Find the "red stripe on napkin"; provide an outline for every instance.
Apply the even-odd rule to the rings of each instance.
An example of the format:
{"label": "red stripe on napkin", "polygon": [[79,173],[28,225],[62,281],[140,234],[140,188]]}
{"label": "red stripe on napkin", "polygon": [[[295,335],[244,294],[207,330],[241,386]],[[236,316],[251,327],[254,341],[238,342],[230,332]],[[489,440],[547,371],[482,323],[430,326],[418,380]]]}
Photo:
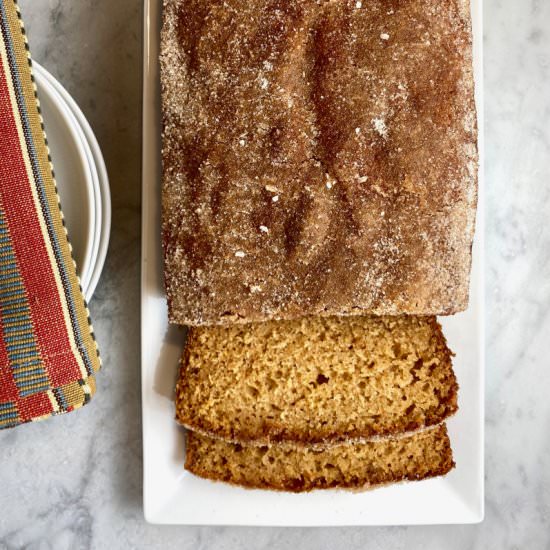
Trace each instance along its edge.
{"label": "red stripe on napkin", "polygon": [[55,358],[55,368],[51,367],[50,361],[46,361],[49,378],[55,386],[61,386],[79,378],[81,374],[79,366],[73,354],[68,352],[71,348],[67,331],[63,321],[64,315],[48,254],[40,229],[40,221],[36,213],[31,190],[31,183],[28,179],[14,114],[11,108],[8,84],[4,68],[0,62],[0,153],[0,180],[3,184],[0,188],[0,201],[4,204],[9,203],[11,207],[5,210],[5,216],[27,294],[35,333],[40,351],[44,358]]}

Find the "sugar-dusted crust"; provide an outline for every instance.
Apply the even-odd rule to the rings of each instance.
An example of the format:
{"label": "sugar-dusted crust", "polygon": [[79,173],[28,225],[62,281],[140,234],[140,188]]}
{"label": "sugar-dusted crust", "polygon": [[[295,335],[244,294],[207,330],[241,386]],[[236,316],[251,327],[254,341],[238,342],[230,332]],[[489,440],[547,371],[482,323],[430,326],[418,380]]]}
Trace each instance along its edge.
{"label": "sugar-dusted crust", "polygon": [[282,448],[275,446],[263,449],[233,444],[207,438],[192,432],[188,433],[185,469],[198,476],[215,481],[220,481],[249,488],[296,492],[305,492],[317,489],[340,489],[365,490],[403,481],[416,481],[447,474],[454,466],[450,443],[445,424],[438,428],[397,441],[393,440],[355,444],[322,450]]}
{"label": "sugar-dusted crust", "polygon": [[476,120],[473,93],[470,20],[467,0],[165,0],[161,61],[163,121],[163,236],[166,286],[171,322],[198,325],[299,317],[312,314],[452,314],[467,307],[477,188]]}

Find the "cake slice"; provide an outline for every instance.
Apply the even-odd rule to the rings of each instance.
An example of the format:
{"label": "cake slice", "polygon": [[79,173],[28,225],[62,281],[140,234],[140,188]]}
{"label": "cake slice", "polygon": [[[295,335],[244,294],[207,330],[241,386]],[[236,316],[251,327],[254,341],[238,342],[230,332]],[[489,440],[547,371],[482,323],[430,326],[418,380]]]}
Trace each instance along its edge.
{"label": "cake slice", "polygon": [[452,368],[452,353],[448,348],[440,326],[434,317],[399,316],[395,317],[362,316],[344,318],[328,317],[245,325],[191,329],[182,361],[180,376],[176,391],[177,420],[190,429],[213,437],[241,443],[260,444],[285,441],[296,444],[322,447],[346,441],[358,441],[407,433],[441,423],[457,410],[457,383]]}
{"label": "cake slice", "polygon": [[454,467],[451,448],[445,424],[398,440],[390,439],[337,446],[322,450],[315,450],[307,447],[293,448],[279,444],[259,447],[236,444],[210,438],[192,432],[188,433],[186,469],[194,474],[204,478],[225,482],[246,487],[297,492],[334,488],[363,489],[396,482],[419,480],[446,474]]}

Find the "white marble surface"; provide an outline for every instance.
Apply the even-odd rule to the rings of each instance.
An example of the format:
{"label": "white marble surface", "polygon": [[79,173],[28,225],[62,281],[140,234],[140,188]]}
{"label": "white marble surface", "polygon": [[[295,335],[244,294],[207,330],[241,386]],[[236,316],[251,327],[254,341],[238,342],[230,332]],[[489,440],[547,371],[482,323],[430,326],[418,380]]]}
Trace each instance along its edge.
{"label": "white marble surface", "polygon": [[486,482],[486,521],[477,526],[394,528],[283,529],[154,527],[143,522],[141,502],[141,455],[139,381],[139,320],[141,5],[140,0],[20,0],[34,57],[61,80],[79,103],[95,130],[104,151],[111,178],[114,206],[112,243],[104,275],[90,307],[106,367],[98,378],[99,392],[91,405],[76,413],[0,434],[0,549],[209,548],[231,549],[387,549],[550,549],[550,356],[548,348],[550,329],[550,162],[550,2],[546,0],[485,0],[486,81],[487,295],[488,304]]}

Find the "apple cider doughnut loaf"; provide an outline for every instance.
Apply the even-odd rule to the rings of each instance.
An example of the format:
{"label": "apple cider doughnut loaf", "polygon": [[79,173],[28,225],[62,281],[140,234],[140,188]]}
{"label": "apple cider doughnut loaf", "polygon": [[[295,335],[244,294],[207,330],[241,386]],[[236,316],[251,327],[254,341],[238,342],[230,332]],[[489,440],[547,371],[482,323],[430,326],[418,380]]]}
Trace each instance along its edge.
{"label": "apple cider doughnut loaf", "polygon": [[307,315],[390,314],[447,315],[466,309],[477,196],[477,152],[469,0],[164,0],[161,59],[163,138],[162,230],[165,260],[165,280],[171,321],[192,326],[295,318]]}

